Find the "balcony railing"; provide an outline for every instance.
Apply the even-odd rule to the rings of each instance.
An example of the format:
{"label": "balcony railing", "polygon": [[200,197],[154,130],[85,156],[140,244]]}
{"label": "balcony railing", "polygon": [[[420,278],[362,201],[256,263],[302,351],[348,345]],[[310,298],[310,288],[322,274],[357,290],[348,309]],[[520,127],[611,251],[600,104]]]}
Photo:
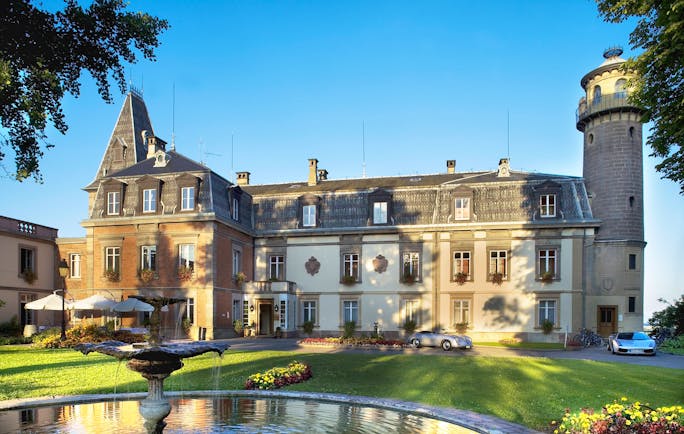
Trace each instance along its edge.
{"label": "balcony railing", "polygon": [[295,294],[296,286],[295,282],[285,281],[252,281],[250,282],[246,282],[243,286],[245,292],[250,293],[284,293]]}
{"label": "balcony railing", "polygon": [[616,110],[638,108],[636,105],[628,101],[628,93],[624,91],[611,94],[606,94],[596,98],[586,101],[582,101],[576,112],[576,123],[579,124],[587,118],[597,113]]}

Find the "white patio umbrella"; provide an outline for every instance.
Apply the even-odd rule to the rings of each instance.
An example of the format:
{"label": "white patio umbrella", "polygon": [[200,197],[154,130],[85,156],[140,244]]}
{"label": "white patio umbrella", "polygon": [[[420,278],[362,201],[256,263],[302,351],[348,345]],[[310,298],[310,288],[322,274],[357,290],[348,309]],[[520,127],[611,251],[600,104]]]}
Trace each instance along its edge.
{"label": "white patio umbrella", "polygon": [[141,312],[150,312],[154,311],[154,307],[150,304],[144,302],[135,298],[129,298],[125,300],[117,303],[110,309],[117,312],[130,312],[134,311]]}
{"label": "white patio umbrella", "polygon": [[53,310],[58,311],[63,309],[72,309],[73,303],[67,300],[63,300],[63,297],[57,294],[53,293],[45,297],[30,302],[25,305],[25,309],[38,310]]}
{"label": "white patio umbrella", "polygon": [[72,308],[76,310],[111,310],[113,306],[117,305],[117,302],[103,296],[99,294],[95,294],[87,298],[75,301]]}

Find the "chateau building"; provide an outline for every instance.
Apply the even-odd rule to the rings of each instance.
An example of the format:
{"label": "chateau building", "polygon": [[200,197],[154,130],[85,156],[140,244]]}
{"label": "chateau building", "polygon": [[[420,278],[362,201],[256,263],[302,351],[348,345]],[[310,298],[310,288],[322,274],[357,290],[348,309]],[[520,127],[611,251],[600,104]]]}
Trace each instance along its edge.
{"label": "chateau building", "polygon": [[[420,329],[465,330],[474,338],[488,340],[513,337],[528,340],[556,340],[585,326],[604,335],[618,330],[641,329],[643,320],[643,195],[640,110],[626,100],[628,74],[621,70],[621,50],[607,50],[605,62],[580,80],[586,94],[580,101],[576,126],[584,135],[584,177],[514,171],[506,158],[499,159],[495,171],[457,172],[455,160],[447,160],[444,174],[334,180],[311,158],[300,182],[265,185],[250,184],[250,172],[238,172],[236,184],[176,151],[175,147],[156,137],[141,94],[129,92],[94,180],[85,189],[89,196],[85,238],[56,240],[61,258],[80,267],[67,278],[67,291],[77,299],[98,293],[120,299],[133,294],[153,294],[187,299],[186,303],[171,306],[164,325],[168,336],[177,336],[177,324],[183,320],[193,338],[220,338],[232,336],[235,320],[262,335],[301,333],[304,322],[311,322],[317,335],[339,335],[351,321],[359,333],[382,331],[385,336],[400,336],[405,325],[412,322]],[[136,325],[144,321],[143,314],[130,313],[123,325]]]}

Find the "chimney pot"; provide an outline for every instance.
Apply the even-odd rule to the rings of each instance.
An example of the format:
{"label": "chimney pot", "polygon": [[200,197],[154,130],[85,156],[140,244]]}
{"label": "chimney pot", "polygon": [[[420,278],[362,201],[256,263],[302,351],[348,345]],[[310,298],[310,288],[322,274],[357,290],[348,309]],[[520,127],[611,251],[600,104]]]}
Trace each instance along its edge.
{"label": "chimney pot", "polygon": [[308,185],[311,186],[317,185],[318,181],[318,173],[317,166],[318,160],[314,158],[308,160],[309,162],[309,168]]}
{"label": "chimney pot", "polygon": [[455,173],[456,161],[457,160],[447,160],[446,165],[447,163],[447,173],[451,174]]}
{"label": "chimney pot", "polygon": [[249,185],[250,177],[250,172],[244,171],[246,172],[237,172],[237,185],[242,186],[244,186]]}

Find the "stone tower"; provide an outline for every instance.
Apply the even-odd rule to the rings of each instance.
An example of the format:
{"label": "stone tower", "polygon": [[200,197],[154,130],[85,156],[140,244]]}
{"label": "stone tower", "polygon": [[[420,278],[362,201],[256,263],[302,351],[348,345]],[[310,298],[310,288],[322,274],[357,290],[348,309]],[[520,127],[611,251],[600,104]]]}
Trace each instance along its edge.
{"label": "stone tower", "polygon": [[580,81],[586,95],[580,99],[576,126],[584,135],[583,174],[593,214],[601,223],[587,252],[591,260],[586,262],[585,275],[587,301],[585,313],[587,327],[592,328],[596,317],[596,330],[602,335],[620,330],[641,329],[643,324],[643,276],[644,228],[643,198],[642,111],[628,100],[629,82],[634,74],[623,69],[622,48],[611,48],[604,52],[605,61],[597,68],[586,74]]}

